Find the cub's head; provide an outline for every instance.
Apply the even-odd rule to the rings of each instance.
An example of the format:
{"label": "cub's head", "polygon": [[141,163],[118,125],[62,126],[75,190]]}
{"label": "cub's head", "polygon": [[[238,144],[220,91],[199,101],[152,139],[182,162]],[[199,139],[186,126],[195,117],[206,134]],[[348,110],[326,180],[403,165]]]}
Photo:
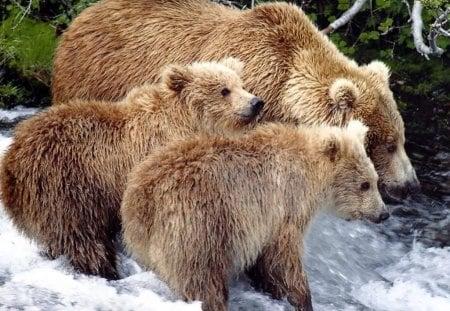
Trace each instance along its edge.
{"label": "cub's head", "polygon": [[179,99],[180,105],[184,105],[186,110],[190,110],[194,115],[198,117],[200,126],[207,130],[213,131],[222,130],[234,131],[252,127],[256,122],[260,113],[263,109],[264,103],[261,99],[249,93],[243,89],[243,83],[240,77],[243,67],[243,63],[234,58],[226,58],[219,62],[199,62],[186,66],[174,65],[170,65],[162,72],[162,81],[174,95]]}
{"label": "cub's head", "polygon": [[330,206],[333,211],[343,218],[350,219],[366,219],[377,223],[388,218],[389,214],[385,207],[377,186],[378,180],[378,176],[370,159],[365,152],[364,143],[368,128],[358,121],[351,121],[347,127],[343,128],[333,128],[333,132],[321,139],[324,146],[323,153],[334,163],[335,173],[332,185],[332,192]]}

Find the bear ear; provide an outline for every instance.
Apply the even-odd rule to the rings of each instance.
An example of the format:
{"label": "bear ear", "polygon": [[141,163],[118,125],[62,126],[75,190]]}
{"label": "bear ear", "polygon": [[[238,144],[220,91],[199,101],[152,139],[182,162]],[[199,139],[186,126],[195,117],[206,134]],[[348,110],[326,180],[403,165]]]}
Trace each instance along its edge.
{"label": "bear ear", "polygon": [[360,99],[360,91],[353,82],[347,79],[341,78],[337,78],[331,85],[328,91],[331,102],[331,110],[339,120],[338,125],[342,126],[346,124],[351,118]]}
{"label": "bear ear", "polygon": [[390,70],[387,65],[383,62],[379,61],[375,60],[377,61],[373,61],[366,66],[366,67],[370,72],[370,73],[374,74],[379,78],[381,78],[384,82],[388,83],[389,81],[390,74]]}
{"label": "bear ear", "polygon": [[347,127],[347,130],[350,134],[355,136],[358,141],[364,145],[367,134],[369,128],[366,126],[361,122],[356,120],[351,120],[353,121],[350,121]]}
{"label": "bear ear", "polygon": [[193,75],[189,68],[185,66],[175,65],[168,65],[163,71],[162,76],[162,82],[166,84],[169,89],[179,93],[184,89],[187,84],[193,81]]}
{"label": "bear ear", "polygon": [[351,81],[347,79],[341,78],[337,78],[331,85],[329,89],[329,95],[334,105],[339,109],[345,110],[352,109],[358,102],[360,97],[360,93],[358,89],[355,84]]}
{"label": "bear ear", "polygon": [[231,57],[227,57],[220,60],[219,64],[220,63],[229,68],[233,70],[239,75],[241,75],[243,71],[244,67],[244,63],[237,58]]}
{"label": "bear ear", "polygon": [[323,149],[322,149],[325,156],[326,156],[333,162],[337,160],[339,156],[341,150],[341,146],[340,142],[336,136],[337,135],[330,135],[324,139],[323,145]]}

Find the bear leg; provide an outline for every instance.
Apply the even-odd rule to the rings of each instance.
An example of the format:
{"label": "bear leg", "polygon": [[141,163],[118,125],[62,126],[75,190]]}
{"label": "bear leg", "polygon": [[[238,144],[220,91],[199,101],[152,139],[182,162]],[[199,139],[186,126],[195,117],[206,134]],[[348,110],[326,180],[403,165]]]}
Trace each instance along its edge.
{"label": "bear leg", "polygon": [[301,246],[298,229],[293,225],[286,225],[274,241],[269,245],[263,249],[262,253],[257,260],[254,266],[246,271],[254,287],[270,294],[275,299],[280,299],[286,296],[288,301],[299,310],[309,311],[313,310],[311,299],[311,295],[306,275],[301,262]]}
{"label": "bear leg", "polygon": [[210,263],[209,267],[202,268],[201,271],[190,270],[183,289],[183,298],[187,301],[198,300],[202,302],[202,311],[226,311],[229,293],[227,275],[224,270],[220,269],[220,265],[214,266]]}
{"label": "bear leg", "polygon": [[69,261],[78,272],[90,275],[96,275],[110,280],[114,280],[118,279],[118,272],[116,266],[117,262],[116,253],[113,240],[107,237],[101,238],[100,234],[94,234],[95,237],[91,236],[85,236],[73,235],[71,243],[67,243],[63,249],[63,254],[66,255]]}

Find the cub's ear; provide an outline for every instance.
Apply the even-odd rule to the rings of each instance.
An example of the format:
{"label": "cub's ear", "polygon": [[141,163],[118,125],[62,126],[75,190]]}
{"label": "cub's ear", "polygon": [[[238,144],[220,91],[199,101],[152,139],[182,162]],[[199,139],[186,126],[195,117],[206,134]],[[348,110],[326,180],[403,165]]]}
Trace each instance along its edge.
{"label": "cub's ear", "polygon": [[390,71],[390,70],[387,65],[383,62],[376,60],[377,61],[373,61],[367,65],[366,64],[366,69],[368,70],[370,74],[374,75],[386,83],[389,83]]}
{"label": "cub's ear", "polygon": [[244,67],[244,63],[237,58],[231,57],[226,57],[219,61],[219,63],[233,70],[239,75],[241,75],[243,71]]}
{"label": "cub's ear", "polygon": [[184,89],[187,84],[193,81],[193,75],[189,68],[185,66],[175,65],[168,65],[163,71],[161,75],[162,82],[166,84],[169,89],[179,93]]}
{"label": "cub's ear", "polygon": [[366,126],[361,122],[356,120],[351,120],[353,121],[350,121],[347,127],[347,131],[352,135],[353,135],[357,138],[358,142],[362,143],[364,146],[367,133],[369,128]]}
{"label": "cub's ear", "polygon": [[323,146],[322,150],[325,156],[327,156],[332,162],[336,161],[339,157],[341,150],[341,144],[336,135],[328,135],[323,141]]}
{"label": "cub's ear", "polygon": [[337,78],[331,85],[329,89],[329,96],[331,100],[331,110],[333,114],[333,119],[337,119],[332,124],[340,126],[347,124],[351,118],[355,109],[355,107],[358,103],[360,98],[360,91],[353,82],[347,79],[341,78]]}

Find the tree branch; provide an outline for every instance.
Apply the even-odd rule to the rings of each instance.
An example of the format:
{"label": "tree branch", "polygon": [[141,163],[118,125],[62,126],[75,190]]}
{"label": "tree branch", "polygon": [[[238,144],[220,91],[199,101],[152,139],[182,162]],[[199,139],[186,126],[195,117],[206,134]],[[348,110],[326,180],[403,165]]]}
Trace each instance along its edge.
{"label": "tree branch", "polygon": [[[402,2],[406,5],[410,18],[411,18],[412,13],[410,4],[409,4],[408,0],[402,0]],[[410,20],[407,21],[410,22]]]}
{"label": "tree branch", "polygon": [[429,59],[429,55],[438,57],[443,54],[444,50],[437,46],[437,37],[441,35],[447,36],[448,31],[443,29],[443,25],[448,21],[447,17],[450,13],[450,8],[447,8],[435,21],[430,27],[430,31],[427,37],[429,43],[429,47],[425,44],[422,36],[423,27],[423,23],[422,16],[423,6],[421,2],[417,0],[415,0],[413,6],[411,15],[412,25],[412,32],[415,46],[417,51],[427,59]]}
{"label": "tree branch", "polygon": [[431,26],[432,30],[436,30],[441,35],[448,37],[450,37],[450,29],[446,30],[442,27],[449,21],[450,10],[450,7],[448,7],[445,11],[441,9],[442,13],[435,21]]}
{"label": "tree branch", "polygon": [[363,5],[368,1],[366,0],[355,0],[354,4],[337,19],[333,22],[329,24],[326,28],[322,30],[322,33],[327,34],[325,35],[332,33],[333,31],[349,22],[361,9]]}

